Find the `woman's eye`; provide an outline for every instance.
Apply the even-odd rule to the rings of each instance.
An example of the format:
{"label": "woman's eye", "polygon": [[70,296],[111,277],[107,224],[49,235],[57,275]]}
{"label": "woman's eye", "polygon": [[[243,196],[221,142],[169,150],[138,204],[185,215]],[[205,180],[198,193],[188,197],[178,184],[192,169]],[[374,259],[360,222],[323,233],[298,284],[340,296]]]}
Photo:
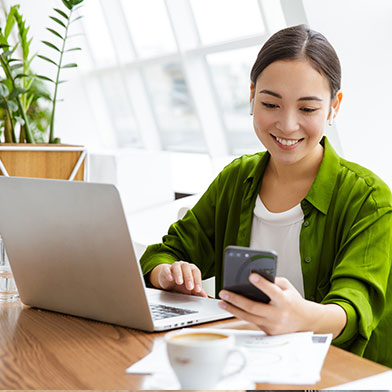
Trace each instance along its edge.
{"label": "woman's eye", "polygon": [[273,104],[264,102],[262,102],[262,105],[270,109],[278,108],[278,105]]}
{"label": "woman's eye", "polygon": [[311,113],[316,111],[319,109],[314,108],[310,108],[304,107],[306,108],[301,108],[300,110],[305,112],[306,113]]}

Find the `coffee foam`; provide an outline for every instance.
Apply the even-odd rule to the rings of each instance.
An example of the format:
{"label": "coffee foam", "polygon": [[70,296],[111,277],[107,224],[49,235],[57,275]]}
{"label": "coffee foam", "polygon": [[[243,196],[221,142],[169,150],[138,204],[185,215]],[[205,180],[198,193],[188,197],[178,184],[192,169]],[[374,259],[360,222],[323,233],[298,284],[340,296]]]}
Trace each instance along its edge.
{"label": "coffee foam", "polygon": [[217,341],[229,338],[227,337],[229,336],[225,335],[216,333],[202,332],[196,332],[194,333],[187,333],[176,335],[170,338],[170,342],[181,344],[182,343],[198,344],[199,343]]}

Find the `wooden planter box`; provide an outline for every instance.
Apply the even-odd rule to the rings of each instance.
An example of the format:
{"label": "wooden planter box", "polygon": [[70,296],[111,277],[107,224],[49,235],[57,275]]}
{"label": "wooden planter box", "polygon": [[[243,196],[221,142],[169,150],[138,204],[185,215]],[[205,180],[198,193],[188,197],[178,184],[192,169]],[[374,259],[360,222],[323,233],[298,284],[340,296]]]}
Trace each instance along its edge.
{"label": "wooden planter box", "polygon": [[85,178],[86,166],[85,162],[86,150],[83,146],[44,144],[14,144],[0,143],[0,175],[26,177],[77,180],[83,181]]}

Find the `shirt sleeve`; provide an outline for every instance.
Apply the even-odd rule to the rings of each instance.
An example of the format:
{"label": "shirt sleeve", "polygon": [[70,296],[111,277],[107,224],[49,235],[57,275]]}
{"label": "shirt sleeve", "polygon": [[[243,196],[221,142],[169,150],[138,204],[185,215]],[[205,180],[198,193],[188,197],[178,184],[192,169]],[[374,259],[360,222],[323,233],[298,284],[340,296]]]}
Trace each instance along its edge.
{"label": "shirt sleeve", "polygon": [[379,207],[372,196],[360,208],[355,219],[343,241],[339,249],[330,281],[332,286],[322,301],[323,304],[334,303],[339,305],[345,310],[347,317],[347,322],[343,332],[332,342],[336,345],[362,355],[373,331],[377,326],[382,318],[386,303],[386,295],[388,287],[388,280],[391,269],[392,225],[392,214],[390,206]]}
{"label": "shirt sleeve", "polygon": [[216,197],[219,175],[203,195],[194,207],[187,212],[184,218],[172,224],[168,230],[168,234],[163,237],[162,243],[158,244],[150,245],[142,256],[140,260],[142,271],[145,276],[154,268],[158,265],[164,263],[173,263],[178,260],[191,262],[197,265],[202,273],[202,279],[206,279],[214,275],[214,243],[215,221]]}

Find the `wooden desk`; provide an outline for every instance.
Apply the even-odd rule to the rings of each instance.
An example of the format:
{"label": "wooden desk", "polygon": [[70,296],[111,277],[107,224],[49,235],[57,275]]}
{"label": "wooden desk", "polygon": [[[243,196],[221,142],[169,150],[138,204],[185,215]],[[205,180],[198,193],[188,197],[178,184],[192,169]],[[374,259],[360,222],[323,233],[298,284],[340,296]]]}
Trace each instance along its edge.
{"label": "wooden desk", "polygon": [[[142,358],[151,351],[154,339],[163,335],[164,333],[151,334],[107,324],[25,307],[19,303],[12,304],[0,304],[0,390],[21,389],[38,389],[42,390],[55,389],[85,389],[128,390],[140,388],[143,377],[125,374],[125,369]],[[359,357],[332,346],[326,358],[320,381],[317,385],[303,386],[257,384],[258,389],[320,389],[340,384],[380,373],[390,369]],[[248,324],[233,319],[207,325],[224,328],[247,328]]]}

